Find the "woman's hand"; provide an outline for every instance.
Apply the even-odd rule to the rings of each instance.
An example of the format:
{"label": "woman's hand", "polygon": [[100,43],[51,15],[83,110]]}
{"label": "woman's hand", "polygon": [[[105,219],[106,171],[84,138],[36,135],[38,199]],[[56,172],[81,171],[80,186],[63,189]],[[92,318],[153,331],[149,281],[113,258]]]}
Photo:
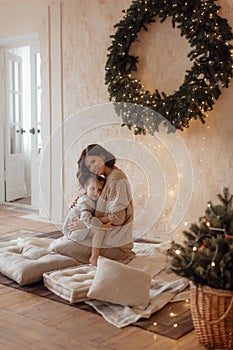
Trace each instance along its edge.
{"label": "woman's hand", "polygon": [[106,216],[102,216],[104,217],[99,217],[99,220],[104,224],[106,224],[110,222],[110,219]]}
{"label": "woman's hand", "polygon": [[72,223],[70,223],[67,227],[67,228],[70,234],[73,231],[77,230],[81,230],[86,228],[85,224],[78,218],[74,218],[72,221]]}
{"label": "woman's hand", "polygon": [[103,224],[101,228],[105,229],[109,229],[116,228],[116,226],[111,223],[113,222],[109,222],[105,224]]}

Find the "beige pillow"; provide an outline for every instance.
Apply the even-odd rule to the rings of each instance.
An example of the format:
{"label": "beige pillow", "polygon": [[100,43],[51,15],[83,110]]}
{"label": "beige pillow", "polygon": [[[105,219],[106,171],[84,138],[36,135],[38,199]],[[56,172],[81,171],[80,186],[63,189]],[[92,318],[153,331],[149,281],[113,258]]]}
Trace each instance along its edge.
{"label": "beige pillow", "polygon": [[82,265],[80,266],[72,267],[44,273],[43,276],[44,285],[51,291],[55,294],[71,303],[76,303],[88,300],[87,293],[93,281],[96,270],[96,267],[88,265]]}
{"label": "beige pillow", "polygon": [[138,306],[144,308],[148,306],[150,299],[149,293],[151,281],[151,276],[147,273],[141,270],[133,268],[118,262],[99,256],[97,270],[92,284],[87,294],[88,298],[96,299],[117,304],[131,306]]}
{"label": "beige pillow", "polygon": [[0,272],[4,275],[13,280],[22,286],[34,283],[42,279],[42,274],[48,271],[56,270],[77,265],[77,261],[71,258],[51,252],[45,254],[45,250],[43,248],[37,247],[28,246],[28,247],[21,249],[17,252],[7,251],[0,253]]}

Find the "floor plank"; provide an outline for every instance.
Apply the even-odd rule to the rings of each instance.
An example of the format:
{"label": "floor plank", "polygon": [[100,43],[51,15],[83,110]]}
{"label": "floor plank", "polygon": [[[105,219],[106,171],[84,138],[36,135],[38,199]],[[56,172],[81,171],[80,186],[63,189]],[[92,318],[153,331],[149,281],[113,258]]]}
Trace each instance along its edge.
{"label": "floor plank", "polygon": [[[170,339],[141,329],[137,327],[130,326],[122,329],[118,329],[107,322],[99,315],[82,310],[38,296],[5,286],[0,285],[0,303],[1,307],[0,320],[0,348],[6,350],[43,350],[68,350],[72,349],[87,350],[144,350],[203,350],[205,348],[199,344],[194,331],[177,340]],[[16,210],[0,207],[0,238],[3,240],[15,239],[24,235],[30,234],[35,235],[39,233],[48,232],[57,230],[57,225],[40,221],[35,221],[25,218],[25,210],[16,209]]]}

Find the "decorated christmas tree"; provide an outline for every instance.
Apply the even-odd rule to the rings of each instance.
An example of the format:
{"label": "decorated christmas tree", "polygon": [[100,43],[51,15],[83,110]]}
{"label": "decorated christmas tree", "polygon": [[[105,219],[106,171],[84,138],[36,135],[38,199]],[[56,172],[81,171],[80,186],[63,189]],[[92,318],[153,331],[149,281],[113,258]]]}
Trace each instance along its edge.
{"label": "decorated christmas tree", "polygon": [[199,224],[192,224],[189,229],[183,232],[185,238],[183,243],[177,243],[173,241],[168,253],[171,258],[171,269],[180,276],[187,278],[197,285],[206,285],[216,289],[233,290],[233,210],[232,203],[233,197],[229,192],[229,188],[224,188],[223,194],[217,194],[220,204],[214,205],[210,201],[205,211],[205,215],[199,219]]}

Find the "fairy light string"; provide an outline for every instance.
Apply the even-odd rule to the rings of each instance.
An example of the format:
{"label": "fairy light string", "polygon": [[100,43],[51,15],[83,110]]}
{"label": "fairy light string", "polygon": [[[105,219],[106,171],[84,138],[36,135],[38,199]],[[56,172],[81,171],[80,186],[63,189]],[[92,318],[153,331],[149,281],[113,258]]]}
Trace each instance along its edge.
{"label": "fairy light string", "polygon": [[[191,119],[198,119],[204,124],[208,112],[212,110],[215,102],[221,94],[221,88],[228,88],[232,76],[233,62],[232,52],[233,48],[229,42],[233,37],[232,31],[226,19],[219,16],[220,7],[215,4],[216,0],[194,0],[190,1],[180,0],[133,0],[128,10],[123,10],[124,16],[115,26],[116,30],[115,34],[111,35],[112,43],[108,50],[106,65],[105,83],[108,87],[109,99],[113,102],[127,102],[120,104],[116,104],[116,112],[122,119],[122,125],[126,125],[137,134],[143,134],[147,131],[153,135],[162,119],[157,120],[155,114],[150,112],[150,109],[161,114],[168,121],[167,125],[170,132],[176,129],[183,130],[189,127]],[[130,53],[131,44],[136,41],[141,30],[148,31],[148,26],[155,22],[157,18],[163,23],[167,17],[171,17],[172,26],[180,29],[180,35],[187,39],[191,48],[188,57],[192,63],[191,69],[186,71],[183,82],[178,90],[169,95],[156,89],[152,94],[146,90],[140,80],[134,77],[139,59]],[[128,107],[127,103],[144,107],[143,113]],[[173,127],[169,129],[170,122]]]}
{"label": "fairy light string", "polygon": [[179,275],[188,278],[196,284],[207,285],[214,288],[219,289],[233,290],[233,209],[232,205],[233,197],[229,192],[229,188],[224,188],[223,194],[218,194],[221,204],[213,205],[210,201],[205,211],[205,215],[199,219],[199,224],[191,224],[190,229],[183,232],[185,239],[183,243],[172,242],[171,247],[168,251],[168,254],[171,258],[171,269]]}

